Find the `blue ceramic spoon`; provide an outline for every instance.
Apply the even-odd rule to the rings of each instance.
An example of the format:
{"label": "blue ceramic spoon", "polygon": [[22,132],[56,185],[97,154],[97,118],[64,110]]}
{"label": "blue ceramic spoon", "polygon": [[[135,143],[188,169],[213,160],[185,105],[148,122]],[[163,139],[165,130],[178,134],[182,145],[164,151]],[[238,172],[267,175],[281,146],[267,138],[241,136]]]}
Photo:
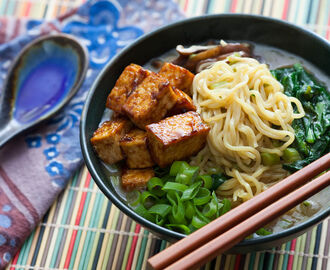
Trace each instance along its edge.
{"label": "blue ceramic spoon", "polygon": [[63,107],[75,94],[83,82],[88,66],[88,57],[86,49],[75,39],[68,35],[60,34],[44,36],[28,44],[17,57],[10,68],[0,99],[0,148],[10,139],[21,132],[43,121],[51,116]]}

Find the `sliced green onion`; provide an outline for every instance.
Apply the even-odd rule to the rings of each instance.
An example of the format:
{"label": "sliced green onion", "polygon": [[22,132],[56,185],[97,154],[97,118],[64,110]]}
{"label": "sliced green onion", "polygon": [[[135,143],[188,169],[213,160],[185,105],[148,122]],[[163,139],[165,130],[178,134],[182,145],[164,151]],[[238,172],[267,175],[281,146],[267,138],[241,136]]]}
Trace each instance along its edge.
{"label": "sliced green onion", "polygon": [[172,182],[168,182],[163,186],[162,190],[167,191],[177,191],[184,192],[188,187],[189,186],[180,183]]}
{"label": "sliced green onion", "polygon": [[166,175],[161,178],[163,182],[163,183],[170,182],[175,182],[175,177],[174,176]]}
{"label": "sliced green onion", "polygon": [[153,177],[148,181],[147,185],[148,191],[153,194],[159,197],[160,197],[165,194],[165,191],[162,190],[163,184],[163,180],[157,177]]}
{"label": "sliced green onion", "polygon": [[150,214],[156,215],[155,216],[155,221],[157,225],[163,225],[165,221],[165,217],[169,214],[171,210],[171,206],[167,204],[157,204],[153,206],[148,210]]}
{"label": "sliced green onion", "polygon": [[220,212],[224,205],[221,203],[220,202],[216,195],[215,191],[213,191],[212,194],[212,200],[217,203],[217,205],[216,218],[220,216],[221,214]]}
{"label": "sliced green onion", "polygon": [[209,175],[199,175],[197,179],[203,181],[203,187],[209,189],[211,189],[213,184],[213,181],[211,176]]}
{"label": "sliced green onion", "polygon": [[276,139],[272,140],[272,143],[274,147],[279,147],[283,145],[283,142],[279,140],[274,140]]}
{"label": "sliced green onion", "polygon": [[185,211],[184,206],[177,192],[172,191],[172,192],[167,193],[167,197],[170,202],[172,205],[171,213],[172,213],[173,218],[174,222],[171,223],[180,224],[184,224],[186,223],[185,218]]}
{"label": "sliced green onion", "polygon": [[173,215],[170,213],[167,217],[168,221],[170,224],[174,224],[175,222]]}
{"label": "sliced green onion", "polygon": [[191,223],[188,225],[188,227],[191,231],[191,233],[197,230]]}
{"label": "sliced green onion", "polygon": [[169,202],[167,198],[163,196],[162,198],[161,196],[161,198],[157,200],[157,204],[169,204]]}
{"label": "sliced green onion", "polygon": [[197,194],[202,184],[202,182],[197,182],[193,184],[184,191],[181,197],[181,200],[184,201],[190,200],[194,198]]}
{"label": "sliced green onion", "polygon": [[175,176],[179,173],[183,172],[185,169],[190,167],[190,166],[187,162],[183,161],[174,161],[170,169],[169,175],[171,176]]}
{"label": "sliced green onion", "polygon": [[199,175],[199,167],[190,166],[186,161],[175,161],[171,167],[166,168],[167,172],[165,175],[160,168],[156,177],[151,178],[147,184],[147,191],[140,192],[135,190],[127,195],[130,205],[135,206],[135,212],[141,216],[161,226],[187,234],[192,232],[205,225],[220,215],[230,210],[231,206],[230,201],[225,199],[221,203],[216,196],[214,189],[224,182],[229,178],[226,175],[221,173],[222,168],[212,168],[213,175]]}
{"label": "sliced green onion", "polygon": [[217,217],[221,214],[219,214],[219,210],[223,205],[219,203],[219,201],[217,197],[216,196],[215,192],[213,190],[212,194],[212,198],[210,202],[204,206],[202,212],[204,216],[209,218],[213,217]]}
{"label": "sliced green onion", "polygon": [[144,191],[141,195],[140,197],[140,201],[143,206],[147,208],[150,208],[158,199],[158,197],[148,191]]}
{"label": "sliced green onion", "polygon": [[310,205],[312,204],[308,201],[304,201],[302,204],[306,207],[312,206]]}
{"label": "sliced green onion", "polygon": [[173,229],[183,233],[186,234],[186,235],[191,233],[191,229],[187,226],[182,224],[166,224],[165,227],[167,227],[169,229]]}
{"label": "sliced green onion", "polygon": [[225,198],[224,198],[221,203],[223,204],[223,205],[220,211],[220,215],[222,215],[229,211],[230,209],[231,211],[231,204],[230,200],[229,200]]}
{"label": "sliced green onion", "polygon": [[218,208],[218,203],[212,199],[209,203],[205,205],[202,211],[202,214],[207,217],[210,218],[214,216],[217,212]]}
{"label": "sliced green onion", "polygon": [[256,233],[257,235],[264,236],[272,234],[272,232],[264,228],[261,228],[257,230]]}
{"label": "sliced green onion", "polygon": [[156,204],[154,205],[148,210],[150,214],[153,214],[161,216],[163,219],[171,210],[171,206],[167,204]]}
{"label": "sliced green onion", "polygon": [[139,191],[135,190],[134,191],[128,192],[126,195],[127,202],[131,205],[134,206],[138,205],[140,203],[140,199],[141,193]]}
{"label": "sliced green onion", "polygon": [[180,183],[187,185],[191,184],[190,183],[190,179],[189,176],[183,173],[179,173],[179,175],[178,173],[175,179],[175,182]]}
{"label": "sliced green onion", "polygon": [[192,226],[198,229],[206,225],[207,223],[200,218],[199,216],[195,215],[194,215],[191,222]]}
{"label": "sliced green onion", "polygon": [[211,221],[211,219],[203,215],[203,213],[199,210],[197,206],[194,206],[196,214],[200,219],[206,223],[212,222]]}
{"label": "sliced green onion", "polygon": [[264,152],[260,154],[262,155],[261,156],[263,165],[268,166],[275,165],[280,163],[280,158],[277,154]]}
{"label": "sliced green onion", "polygon": [[161,226],[165,223],[166,219],[158,215],[156,215],[155,218],[155,222],[156,224]]}
{"label": "sliced green onion", "polygon": [[209,202],[210,198],[211,200],[210,190],[209,190],[205,188],[200,188],[198,191],[198,192],[193,200],[194,205],[203,205]]}
{"label": "sliced green onion", "polygon": [[142,204],[140,204],[134,209],[137,214],[149,220],[150,221],[154,222],[155,220],[155,219]]}
{"label": "sliced green onion", "polygon": [[301,160],[301,158],[298,151],[294,148],[288,148],[283,151],[283,160],[288,163],[290,163],[294,162],[298,160]]}
{"label": "sliced green onion", "polygon": [[191,201],[187,201],[187,203],[186,201],[184,205],[185,209],[185,215],[190,221],[192,218],[196,213],[195,209],[192,202]]}
{"label": "sliced green onion", "polygon": [[198,175],[199,171],[199,167],[195,166],[190,166],[189,168],[185,168],[182,173],[183,174],[187,176],[189,180],[189,183],[193,183],[196,179]]}

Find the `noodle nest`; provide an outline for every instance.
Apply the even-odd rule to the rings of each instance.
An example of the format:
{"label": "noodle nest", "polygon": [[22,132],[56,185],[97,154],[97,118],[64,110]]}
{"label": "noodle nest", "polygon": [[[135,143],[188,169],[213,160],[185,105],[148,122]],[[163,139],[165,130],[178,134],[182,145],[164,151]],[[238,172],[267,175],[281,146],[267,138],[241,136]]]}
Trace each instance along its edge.
{"label": "noodle nest", "polygon": [[223,168],[226,174],[231,178],[218,188],[217,195],[221,197],[226,197],[237,203],[248,200],[269,186],[286,177],[288,173],[283,169],[281,164],[270,166],[263,166],[261,156],[261,152],[272,153],[281,156],[283,152],[295,139],[294,131],[291,125],[293,120],[303,117],[305,113],[299,100],[293,97],[286,96],[283,92],[283,87],[272,75],[267,66],[252,58],[242,57],[231,55],[226,59],[215,63],[195,76],[193,83],[193,100],[201,117],[211,128],[207,141],[207,145],[197,156],[192,158],[191,164],[200,166],[205,173],[209,168],[216,167]]}

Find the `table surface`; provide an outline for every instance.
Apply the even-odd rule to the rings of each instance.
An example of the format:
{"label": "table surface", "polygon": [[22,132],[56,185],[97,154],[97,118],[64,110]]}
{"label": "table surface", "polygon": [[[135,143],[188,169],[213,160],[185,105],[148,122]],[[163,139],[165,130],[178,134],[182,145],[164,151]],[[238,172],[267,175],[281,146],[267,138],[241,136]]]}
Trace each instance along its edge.
{"label": "table surface", "polygon": [[[88,174],[87,170],[84,166],[78,171],[69,184],[50,209],[42,221],[27,240],[19,252],[13,259],[7,269],[145,269],[147,258],[170,245],[165,241],[159,239],[137,224],[117,209],[101,192]],[[273,249],[241,255],[220,255],[203,269],[303,269],[330,269],[329,250],[330,236],[330,220],[329,218],[308,232],[294,240]],[[281,0],[277,1],[265,0],[210,0],[176,0],[187,16],[226,12],[258,14],[284,19],[314,31],[329,40],[330,36],[330,0]],[[83,0],[0,0],[0,16],[7,16],[51,19],[65,13],[83,3]]]}

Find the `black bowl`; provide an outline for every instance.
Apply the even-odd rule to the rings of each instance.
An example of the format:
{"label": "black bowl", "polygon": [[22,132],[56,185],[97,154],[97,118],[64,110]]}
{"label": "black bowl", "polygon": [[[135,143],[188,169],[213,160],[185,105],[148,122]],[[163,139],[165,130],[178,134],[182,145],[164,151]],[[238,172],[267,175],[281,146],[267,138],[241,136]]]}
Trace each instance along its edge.
{"label": "black bowl", "polygon": [[[98,158],[92,148],[90,140],[94,131],[98,126],[105,109],[106,98],[124,68],[131,63],[143,65],[153,58],[157,57],[181,44],[198,44],[210,39],[237,40],[251,41],[256,43],[268,45],[298,55],[316,66],[330,77],[330,46],[327,41],[313,33],[283,21],[259,16],[232,14],[223,15],[213,15],[191,18],[168,25],[142,37],[126,48],[108,63],[96,80],[87,98],[82,115],[80,130],[81,147],[86,164],[94,180],[106,196],[124,213],[146,228],[162,238],[171,241],[181,239],[184,235],[159,226],[137,215],[119,195],[102,168],[102,163]],[[316,214],[304,222],[282,232],[254,239],[244,240],[229,251],[237,254],[255,250],[260,250],[277,246],[298,236],[317,224],[330,214],[330,207]]]}

